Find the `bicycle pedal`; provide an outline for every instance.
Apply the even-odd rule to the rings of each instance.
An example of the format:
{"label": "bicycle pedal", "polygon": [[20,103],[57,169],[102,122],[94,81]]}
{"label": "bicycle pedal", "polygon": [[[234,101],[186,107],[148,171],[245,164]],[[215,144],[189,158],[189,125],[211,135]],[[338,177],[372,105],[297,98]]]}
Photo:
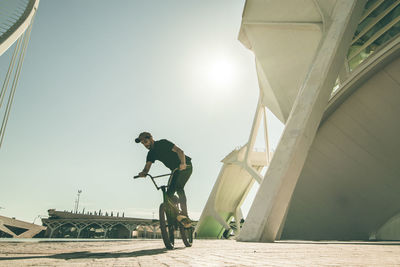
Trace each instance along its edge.
{"label": "bicycle pedal", "polygon": [[178,222],[182,224],[185,227],[183,228],[188,228],[192,227],[192,222],[187,216],[183,215],[178,215],[177,218]]}

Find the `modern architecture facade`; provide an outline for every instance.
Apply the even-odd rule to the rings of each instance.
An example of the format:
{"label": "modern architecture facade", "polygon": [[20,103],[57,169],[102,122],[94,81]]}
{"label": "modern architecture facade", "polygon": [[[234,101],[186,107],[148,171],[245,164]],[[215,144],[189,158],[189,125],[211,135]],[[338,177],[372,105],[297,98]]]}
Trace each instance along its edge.
{"label": "modern architecture facade", "polygon": [[[260,89],[259,106],[269,109],[285,126],[279,143],[270,160],[268,146],[263,160],[267,165],[265,174],[253,166],[252,170],[242,168],[244,172],[260,185],[247,217],[235,216],[234,210],[240,210],[240,200],[234,208],[228,209],[214,197],[219,191],[240,192],[234,186],[231,191],[229,185],[234,185],[238,179],[236,175],[224,175],[225,164],[210,196],[197,227],[199,237],[220,237],[223,231],[230,231],[229,222],[245,219],[242,228],[233,229],[238,240],[270,242],[281,239],[324,240],[400,240],[399,198],[400,182],[399,154],[400,144],[399,138],[400,128],[397,117],[399,113],[400,89],[399,31],[400,9],[399,2],[390,0],[267,0],[247,0],[244,8],[239,40],[254,53]],[[243,149],[253,153],[252,136]],[[214,214],[224,214],[225,224]],[[239,198],[244,199],[248,191],[242,190]],[[219,199],[233,193],[224,193]],[[256,111],[255,123],[259,115]]]}

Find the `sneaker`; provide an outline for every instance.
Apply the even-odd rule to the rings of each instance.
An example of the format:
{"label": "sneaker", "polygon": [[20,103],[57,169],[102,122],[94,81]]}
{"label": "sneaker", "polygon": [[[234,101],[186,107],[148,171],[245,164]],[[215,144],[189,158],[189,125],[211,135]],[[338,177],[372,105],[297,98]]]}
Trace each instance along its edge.
{"label": "sneaker", "polygon": [[192,226],[192,222],[187,216],[183,215],[178,215],[177,218],[178,222],[179,222],[186,228],[190,228]]}

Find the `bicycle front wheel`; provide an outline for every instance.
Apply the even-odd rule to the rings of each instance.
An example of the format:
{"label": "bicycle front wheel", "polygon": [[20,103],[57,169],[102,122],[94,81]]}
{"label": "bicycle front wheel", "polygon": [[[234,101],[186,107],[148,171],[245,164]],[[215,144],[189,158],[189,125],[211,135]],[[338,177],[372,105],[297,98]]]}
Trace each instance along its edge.
{"label": "bicycle front wheel", "polygon": [[168,223],[168,217],[166,212],[166,208],[163,202],[160,206],[159,210],[159,214],[160,228],[164,244],[167,249],[173,249],[174,247],[174,225]]}

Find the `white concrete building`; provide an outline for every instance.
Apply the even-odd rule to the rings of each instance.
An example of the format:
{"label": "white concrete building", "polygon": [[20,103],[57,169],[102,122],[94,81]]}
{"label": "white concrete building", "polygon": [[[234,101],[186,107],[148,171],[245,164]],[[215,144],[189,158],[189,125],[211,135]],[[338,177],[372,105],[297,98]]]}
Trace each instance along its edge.
{"label": "white concrete building", "polygon": [[[362,240],[375,239],[398,240],[400,224],[398,218],[400,207],[400,155],[400,125],[398,121],[400,94],[400,22],[400,1],[385,0],[246,0],[239,39],[245,46],[254,52],[260,88],[260,105],[269,109],[286,125],[278,146],[271,160],[267,159],[268,169],[263,177],[246,167],[248,174],[261,184],[241,231],[236,228],[237,240],[271,242],[278,239],[334,240]],[[223,229],[229,229],[231,217],[240,218],[230,210],[224,225],[214,213],[222,214],[223,203],[216,201],[215,195],[221,183],[234,184],[238,175],[223,175],[223,168],[197,226],[199,237],[220,237]],[[213,236],[210,227],[212,221],[217,221],[224,228]],[[223,191],[241,193],[236,187],[231,191],[228,185]],[[251,136],[247,148],[252,151]]]}

